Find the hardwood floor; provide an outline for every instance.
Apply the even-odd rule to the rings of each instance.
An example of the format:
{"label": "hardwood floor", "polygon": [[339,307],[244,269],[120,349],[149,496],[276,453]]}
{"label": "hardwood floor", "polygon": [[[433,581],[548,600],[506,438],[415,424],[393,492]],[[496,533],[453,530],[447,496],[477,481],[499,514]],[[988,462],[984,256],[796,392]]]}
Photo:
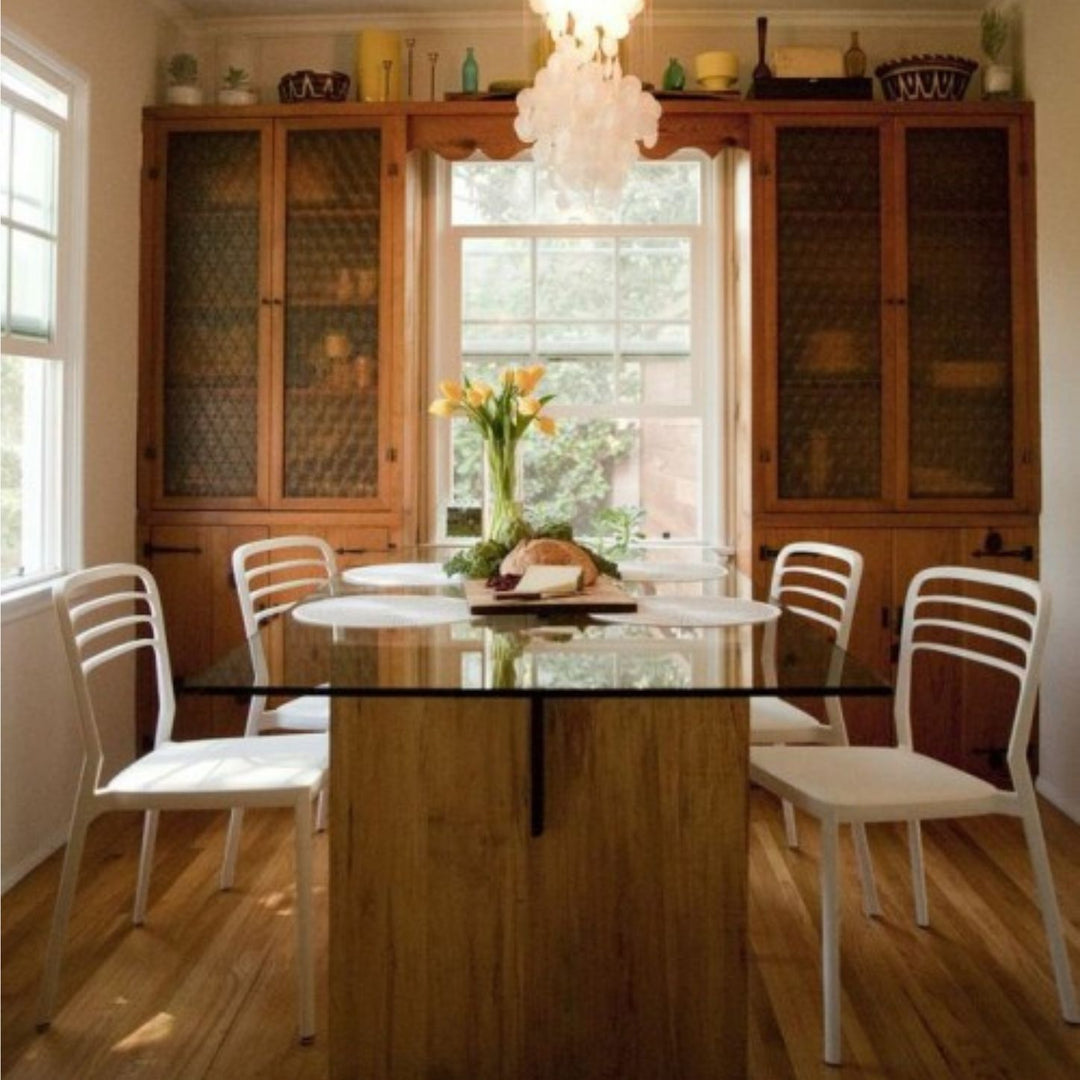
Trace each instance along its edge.
{"label": "hardwood floor", "polygon": [[[283,811],[248,814],[236,889],[224,894],[215,888],[225,818],[206,814],[163,814],[147,925],[135,930],[129,924],[140,828],[136,815],[106,816],[91,829],[61,980],[60,1007],[49,1032],[35,1034],[34,1010],[60,858],[54,856],[4,896],[2,915],[2,1074],[14,1078],[212,1078],[216,1080],[322,1080],[326,1074],[326,910],[317,902],[319,1038],[311,1048],[296,1044],[293,958],[291,817]],[[764,1080],[807,1077],[1000,1078],[1047,1080],[1080,1076],[1080,1030],[1061,1021],[1019,823],[999,817],[936,825],[925,829],[932,928],[920,931],[912,920],[904,835],[892,826],[869,829],[885,917],[871,921],[862,916],[850,842],[844,842],[843,974],[844,1068],[822,1065],[819,996],[817,834],[812,822],[801,819],[802,851],[786,849],[778,807],[764,792],[753,792],[751,817],[750,1076]],[[1080,971],[1080,828],[1044,803],[1044,820],[1074,968]],[[316,839],[316,889],[325,899],[327,838]]]}

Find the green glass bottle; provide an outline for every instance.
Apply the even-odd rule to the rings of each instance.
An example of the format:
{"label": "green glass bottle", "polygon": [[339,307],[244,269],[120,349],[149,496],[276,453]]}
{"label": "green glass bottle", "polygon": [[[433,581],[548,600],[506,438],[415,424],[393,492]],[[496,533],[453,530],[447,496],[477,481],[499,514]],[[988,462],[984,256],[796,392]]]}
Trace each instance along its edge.
{"label": "green glass bottle", "polygon": [[668,91],[680,91],[684,89],[685,83],[685,73],[683,68],[677,59],[672,56],[666,69],[663,74],[662,83],[663,90]]}
{"label": "green glass bottle", "polygon": [[479,86],[479,73],[478,64],[474,55],[474,47],[470,46],[466,50],[466,55],[462,67],[462,91],[466,93],[477,93]]}

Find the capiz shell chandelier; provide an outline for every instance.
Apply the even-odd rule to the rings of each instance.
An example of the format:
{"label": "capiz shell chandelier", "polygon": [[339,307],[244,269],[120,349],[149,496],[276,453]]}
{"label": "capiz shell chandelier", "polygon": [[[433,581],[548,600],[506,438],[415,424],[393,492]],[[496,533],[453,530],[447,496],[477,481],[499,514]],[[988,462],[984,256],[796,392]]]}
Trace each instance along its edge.
{"label": "capiz shell chandelier", "polygon": [[564,208],[581,195],[594,204],[610,206],[617,202],[630,167],[639,156],[638,142],[649,148],[657,143],[660,105],[652,95],[644,91],[638,77],[623,75],[617,56],[619,40],[628,33],[630,19],[641,10],[644,0],[574,0],[573,5],[557,0],[529,0],[534,11],[544,16],[556,46],[533,86],[518,93],[515,131],[521,141],[534,144],[534,159],[548,175],[556,191],[558,206]]}

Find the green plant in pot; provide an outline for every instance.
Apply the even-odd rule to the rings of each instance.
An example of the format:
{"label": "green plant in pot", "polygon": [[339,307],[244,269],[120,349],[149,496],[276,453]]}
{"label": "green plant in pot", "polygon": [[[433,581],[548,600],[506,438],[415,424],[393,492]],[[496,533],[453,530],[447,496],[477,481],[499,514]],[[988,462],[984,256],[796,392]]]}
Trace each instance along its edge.
{"label": "green plant in pot", "polygon": [[981,47],[989,62],[983,72],[983,88],[985,97],[1005,97],[1011,94],[1013,86],[1013,72],[1011,66],[1001,61],[1012,30],[1012,5],[994,5],[983,10],[980,20]]}
{"label": "green plant in pot", "polygon": [[218,103],[228,105],[245,105],[256,104],[257,96],[250,86],[250,74],[246,69],[229,65],[223,77],[223,87],[218,93]]}
{"label": "green plant in pot", "polygon": [[198,60],[193,54],[184,52],[174,54],[170,59],[167,68],[169,81],[166,93],[166,99],[169,104],[196,105],[202,103],[202,93],[198,80]]}

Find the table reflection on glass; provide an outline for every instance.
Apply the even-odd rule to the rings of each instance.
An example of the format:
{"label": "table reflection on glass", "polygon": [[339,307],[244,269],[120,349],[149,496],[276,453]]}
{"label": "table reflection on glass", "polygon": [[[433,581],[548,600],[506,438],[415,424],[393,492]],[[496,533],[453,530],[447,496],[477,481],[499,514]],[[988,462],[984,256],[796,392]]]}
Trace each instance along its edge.
{"label": "table reflection on glass", "polygon": [[797,616],[754,609],[755,622],[729,621],[750,592],[746,577],[733,571],[713,581],[727,625],[700,625],[703,610],[612,622],[580,615],[499,615],[469,620],[457,584],[419,590],[356,586],[340,581],[264,627],[269,678],[255,689],[245,646],[180,687],[198,693],[330,694],[331,698],[330,1055],[332,1077],[527,1077],[610,1076],[632,1079],[746,1075],[748,700],[757,694],[808,697],[888,695],[890,687]]}

